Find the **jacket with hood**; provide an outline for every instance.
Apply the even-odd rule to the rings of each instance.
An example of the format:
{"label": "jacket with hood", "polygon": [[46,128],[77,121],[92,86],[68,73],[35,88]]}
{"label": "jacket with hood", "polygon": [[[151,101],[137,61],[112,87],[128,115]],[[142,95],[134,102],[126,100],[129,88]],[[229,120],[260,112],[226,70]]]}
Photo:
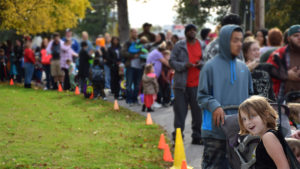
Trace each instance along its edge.
{"label": "jacket with hood", "polygon": [[[185,90],[187,84],[188,70],[185,65],[189,62],[189,58],[187,46],[187,42],[186,40],[182,40],[178,42],[177,42],[172,51],[170,60],[169,61],[170,66],[175,70],[174,79],[173,77],[174,83],[173,88]],[[206,45],[198,40],[200,44],[202,50],[202,54],[201,59],[202,61],[203,52],[206,46]]]}
{"label": "jacket with hood", "polygon": [[[248,98],[253,92],[253,88],[251,74],[245,63],[244,63],[236,58],[232,59],[230,44],[231,36],[234,30],[238,30],[242,31],[240,27],[235,25],[227,25],[221,28],[220,34],[219,45],[220,49],[218,54],[212,59],[207,62],[200,73],[199,83],[198,87],[197,100],[199,105],[203,111],[202,118],[202,134],[201,134],[203,138],[213,138],[218,139],[225,140],[225,136],[221,128],[214,125],[212,117],[212,113],[219,107],[222,107],[232,105],[238,105]],[[237,113],[237,110],[225,110],[225,114],[228,115]]]}
{"label": "jacket with hood", "polygon": [[157,94],[159,90],[159,87],[156,77],[151,77],[147,75],[144,74],[142,78],[143,89],[143,93],[146,94]]}

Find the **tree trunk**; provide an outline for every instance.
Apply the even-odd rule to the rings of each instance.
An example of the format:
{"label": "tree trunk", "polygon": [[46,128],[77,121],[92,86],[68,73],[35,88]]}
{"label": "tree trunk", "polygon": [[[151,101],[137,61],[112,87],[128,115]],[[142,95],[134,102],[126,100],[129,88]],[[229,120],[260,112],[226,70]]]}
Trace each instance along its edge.
{"label": "tree trunk", "polygon": [[122,43],[129,39],[129,28],[128,11],[127,0],[117,0],[118,14],[118,29],[120,41]]}
{"label": "tree trunk", "polygon": [[239,15],[240,1],[241,0],[231,0],[231,13],[233,13]]}
{"label": "tree trunk", "polygon": [[255,31],[257,31],[263,28],[265,28],[265,1],[263,0],[256,0],[255,3]]}

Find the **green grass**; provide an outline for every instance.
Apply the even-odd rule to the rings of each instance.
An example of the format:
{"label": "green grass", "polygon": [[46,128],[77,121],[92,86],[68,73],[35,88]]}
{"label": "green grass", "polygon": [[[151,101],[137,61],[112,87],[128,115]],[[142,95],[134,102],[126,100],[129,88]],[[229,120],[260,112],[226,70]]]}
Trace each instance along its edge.
{"label": "green grass", "polygon": [[20,87],[4,85],[0,85],[0,168],[111,168],[115,169],[120,168],[166,168],[169,164],[162,161],[163,151],[157,149],[160,134],[164,132],[158,125],[153,125],[149,126],[145,125],[145,117],[121,107],[119,112],[113,111],[113,104],[99,100],[94,100],[84,99],[82,95],[76,96],[70,92],[59,93],[55,91],[47,91],[27,89]]}

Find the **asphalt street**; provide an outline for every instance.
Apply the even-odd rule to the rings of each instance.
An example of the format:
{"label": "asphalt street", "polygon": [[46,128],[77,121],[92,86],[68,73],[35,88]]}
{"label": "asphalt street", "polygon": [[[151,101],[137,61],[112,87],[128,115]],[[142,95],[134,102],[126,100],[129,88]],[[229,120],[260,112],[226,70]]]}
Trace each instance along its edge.
{"label": "asphalt street", "polygon": [[[188,115],[186,121],[184,135],[185,135],[184,142],[184,146],[185,150],[186,158],[188,165],[194,167],[194,169],[201,169],[201,160],[203,152],[203,146],[199,145],[192,145],[191,143],[192,139],[191,136],[192,132],[191,127],[191,114],[189,110]],[[174,117],[173,108],[174,107],[171,106],[167,107],[163,107],[155,109],[155,111],[151,112],[151,116],[154,123],[158,124],[164,128],[167,131],[169,139],[171,140],[171,134],[174,130],[173,123]],[[119,100],[118,102],[120,107],[121,106],[127,108],[142,115],[146,117],[147,113],[141,111],[142,107],[141,105],[135,105],[130,107],[129,105],[125,103],[125,100]],[[113,97],[109,95],[108,99],[109,101],[113,102]],[[173,157],[174,159],[174,153],[173,155],[172,153]],[[157,138],[158,140],[159,142],[159,138]]]}

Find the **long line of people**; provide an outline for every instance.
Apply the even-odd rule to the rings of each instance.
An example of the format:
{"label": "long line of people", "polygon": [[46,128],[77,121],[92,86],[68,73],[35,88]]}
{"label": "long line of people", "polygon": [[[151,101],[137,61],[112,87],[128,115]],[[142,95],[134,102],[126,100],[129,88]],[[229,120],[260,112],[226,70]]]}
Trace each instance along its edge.
{"label": "long line of people", "polygon": [[[59,33],[54,33],[49,43],[46,37],[38,48],[33,49],[31,40],[28,36],[22,46],[22,40],[16,40],[14,45],[9,41],[0,45],[0,80],[5,81],[13,78],[19,83],[24,82],[25,88],[30,88],[33,79],[46,90],[52,89],[56,90],[60,84],[66,90],[74,90],[76,86],[80,86],[81,92],[86,93],[92,87],[95,99],[100,96],[106,101],[106,91],[110,91],[116,99],[126,99],[126,103],[131,106],[140,105],[143,111],[151,112],[160,107],[173,105],[174,111],[174,129],[179,128],[184,131],[186,114],[187,115],[189,105],[192,112],[192,144],[200,145],[204,144],[204,150],[202,168],[212,168],[227,165],[225,136],[219,127],[224,121],[225,114],[237,114],[237,111],[224,111],[223,106],[240,104],[252,95],[260,95],[274,101],[283,99],[286,94],[293,91],[300,91],[300,25],[292,25],[284,34],[277,28],[259,30],[255,35],[248,31],[244,34],[240,26],[241,22],[239,16],[232,14],[226,16],[214,32],[206,28],[201,30],[201,41],[196,38],[198,30],[196,26],[192,24],[187,25],[185,29],[185,39],[179,40],[178,36],[174,35],[169,31],[166,35],[162,33],[155,34],[150,31],[152,25],[148,23],[143,24],[143,32],[139,34],[136,29],[130,29],[130,39],[121,45],[118,37],[112,37],[107,33],[102,37],[96,38],[94,46],[89,40],[87,32],[82,32],[82,40],[80,44],[73,38],[71,29],[66,31],[66,37],[61,39]],[[176,138],[174,131],[172,139]],[[46,76],[41,76],[44,71]]]}

